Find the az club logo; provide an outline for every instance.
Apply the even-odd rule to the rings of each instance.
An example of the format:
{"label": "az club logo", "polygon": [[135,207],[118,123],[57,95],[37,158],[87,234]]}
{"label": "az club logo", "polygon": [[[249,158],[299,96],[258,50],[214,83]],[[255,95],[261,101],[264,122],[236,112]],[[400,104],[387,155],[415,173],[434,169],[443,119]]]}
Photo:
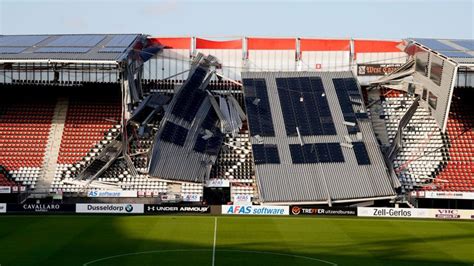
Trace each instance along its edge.
{"label": "az club logo", "polygon": [[126,212],[130,212],[129,213],[133,211],[133,206],[129,204],[128,205],[127,204],[125,208]]}
{"label": "az club logo", "polygon": [[293,215],[299,215],[301,211],[301,208],[297,206],[292,207],[292,211],[291,209]]}

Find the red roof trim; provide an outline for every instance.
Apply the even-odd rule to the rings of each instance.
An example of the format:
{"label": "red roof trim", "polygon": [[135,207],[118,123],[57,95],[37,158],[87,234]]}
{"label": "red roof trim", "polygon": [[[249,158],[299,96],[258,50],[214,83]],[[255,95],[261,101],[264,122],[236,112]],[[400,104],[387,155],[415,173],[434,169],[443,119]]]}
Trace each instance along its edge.
{"label": "red roof trim", "polygon": [[291,38],[248,38],[247,40],[247,44],[248,50],[296,50],[296,39]]}
{"label": "red roof trim", "polygon": [[161,38],[163,37],[160,37],[156,38],[149,38],[149,39],[153,44],[157,44],[161,45],[165,47],[165,49],[188,49],[188,51],[191,47],[191,38],[189,37],[167,37]]}
{"label": "red roof trim", "polygon": [[343,40],[323,39],[301,39],[300,42],[300,49],[302,52],[305,51],[350,51],[350,40]]}
{"label": "red roof trim", "polygon": [[403,51],[399,48],[402,44],[402,41],[387,41],[367,40],[354,40],[354,51],[356,54],[359,53],[367,53],[388,52],[401,52]]}
{"label": "red roof trim", "polygon": [[218,41],[208,40],[200,38],[196,38],[196,48],[199,49],[242,49],[242,41],[241,39],[222,41]]}

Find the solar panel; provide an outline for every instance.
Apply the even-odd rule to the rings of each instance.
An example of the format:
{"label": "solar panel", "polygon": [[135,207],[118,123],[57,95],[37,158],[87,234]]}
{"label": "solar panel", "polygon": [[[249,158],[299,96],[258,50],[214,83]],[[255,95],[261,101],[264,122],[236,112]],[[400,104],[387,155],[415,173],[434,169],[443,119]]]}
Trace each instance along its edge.
{"label": "solar panel", "polygon": [[339,143],[327,143],[329,153],[331,158],[331,162],[338,163],[346,161],[344,159],[344,158],[341,147]]}
{"label": "solar panel", "polygon": [[83,47],[42,47],[34,51],[34,53],[87,53],[90,49],[91,48]]}
{"label": "solar panel", "polygon": [[127,47],[135,40],[136,36],[137,35],[119,35],[115,36],[104,46],[109,47]]}
{"label": "solar panel", "polygon": [[265,136],[275,136],[274,127],[271,112],[266,83],[264,79],[243,79],[245,95],[245,101],[249,124],[250,131],[252,136],[258,135]]}
{"label": "solar panel", "polygon": [[168,121],[166,121],[162,132],[160,136],[160,139],[166,142],[173,143],[180,146],[184,146],[185,141],[187,137],[188,131],[189,130],[185,128]]}
{"label": "solar panel", "polygon": [[97,45],[97,44],[105,38],[105,35],[64,35],[66,36],[61,36],[45,45],[49,47],[54,46],[67,46],[78,47],[76,46],[93,47]]}
{"label": "solar panel", "polygon": [[125,51],[127,49],[124,47],[104,47],[106,48],[102,48],[98,50],[98,53],[121,53]]}
{"label": "solar panel", "polygon": [[363,112],[358,112],[356,113],[355,114],[357,119],[367,119],[369,118],[367,113]]}
{"label": "solar panel", "polygon": [[0,36],[0,46],[6,46],[23,47],[27,47],[35,45],[49,37],[47,36],[40,35],[36,35],[34,36]]}
{"label": "solar panel", "polygon": [[364,142],[352,142],[353,148],[357,161],[359,165],[366,165],[370,164],[370,160]]}
{"label": "solar panel", "polygon": [[208,94],[204,91],[199,89],[207,73],[208,72],[204,69],[199,66],[189,79],[184,85],[179,92],[176,102],[171,113],[176,116],[184,119],[189,122],[193,121],[194,118],[204,99]]}
{"label": "solar panel", "polygon": [[415,41],[433,50],[442,51],[455,51],[459,49],[454,48],[435,39],[415,39]]}
{"label": "solar panel", "polygon": [[474,51],[474,40],[452,40],[450,41],[458,45],[463,47],[467,50],[472,51]]}
{"label": "solar panel", "polygon": [[216,123],[218,122],[218,117],[214,109],[215,108],[210,108],[206,116],[201,125],[202,128],[205,129],[211,130],[216,127]]}
{"label": "solar panel", "polygon": [[252,147],[254,159],[255,164],[279,164],[280,160],[277,147],[276,145],[254,144],[253,143]]}
{"label": "solar panel", "polygon": [[24,47],[0,47],[0,54],[16,54],[20,53],[28,48]]}
{"label": "solar panel", "polygon": [[326,163],[333,163],[344,162],[344,158],[342,152],[342,150],[339,143],[308,143],[302,146],[299,144],[290,144],[289,146],[293,164],[303,164]]}
{"label": "solar panel", "polygon": [[219,151],[222,144],[223,136],[223,134],[219,132],[214,132],[213,136],[207,139],[203,139],[204,134],[199,134],[197,139],[196,140],[193,150],[200,153],[204,153],[215,156],[217,155]]}
{"label": "solar panel", "polygon": [[[322,80],[318,77],[304,77],[300,78],[277,78],[276,81],[279,98],[285,124],[285,129],[288,136],[296,136],[297,132],[296,127],[298,127],[300,134],[304,136],[317,135],[335,135],[335,129],[327,100],[325,96]],[[327,122],[323,125],[322,119]]]}
{"label": "solar panel", "polygon": [[352,103],[350,99],[352,95],[356,95],[361,96],[356,82],[354,78],[334,78],[333,82],[339,102],[343,115],[345,121],[355,123],[357,126],[347,126],[348,132],[350,134],[354,134],[361,131],[357,125],[356,115],[352,106]]}
{"label": "solar panel", "polygon": [[474,58],[474,56],[464,52],[458,51],[441,51],[439,52],[448,57],[455,58]]}
{"label": "solar panel", "polygon": [[331,162],[331,158],[329,153],[329,149],[328,148],[327,143],[319,143],[315,144],[317,148],[317,155],[320,163],[327,163]]}

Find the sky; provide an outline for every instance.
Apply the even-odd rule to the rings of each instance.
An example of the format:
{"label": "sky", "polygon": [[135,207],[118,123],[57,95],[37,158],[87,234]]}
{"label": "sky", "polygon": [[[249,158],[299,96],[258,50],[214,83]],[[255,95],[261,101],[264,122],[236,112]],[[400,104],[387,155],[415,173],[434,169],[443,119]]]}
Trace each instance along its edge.
{"label": "sky", "polygon": [[179,1],[175,0],[153,1],[144,0],[130,1],[90,0],[77,1],[11,0],[0,0],[0,34],[53,34],[76,33],[142,33],[154,36],[194,36],[225,39],[239,36],[262,36],[340,38],[395,39],[418,37],[474,39],[474,0],[434,1],[413,0],[345,1],[268,1],[264,0],[254,1],[207,1],[197,0]]}

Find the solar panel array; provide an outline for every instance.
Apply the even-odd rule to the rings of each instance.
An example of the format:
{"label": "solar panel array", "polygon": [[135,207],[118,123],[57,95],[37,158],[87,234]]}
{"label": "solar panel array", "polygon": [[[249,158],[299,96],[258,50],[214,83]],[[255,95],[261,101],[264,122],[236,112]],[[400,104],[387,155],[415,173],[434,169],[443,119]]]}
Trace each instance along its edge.
{"label": "solar panel array", "polygon": [[427,39],[421,39],[413,39],[417,42],[448,57],[457,59],[468,58],[474,58],[474,54],[471,53],[474,51],[474,40],[449,40]]}
{"label": "solar panel array", "polygon": [[46,46],[51,47],[94,47],[100,42],[105,39],[106,35],[63,35],[65,36],[60,36],[56,39],[46,44]]}
{"label": "solar panel array", "polygon": [[341,147],[339,143],[311,143],[302,145],[298,144],[290,144],[289,146],[292,160],[293,164],[300,164],[323,163],[340,163],[345,162]]}
{"label": "solar panel array", "polygon": [[191,122],[194,118],[205,97],[208,95],[204,90],[197,89],[202,83],[207,73],[205,69],[198,67],[189,80],[182,88],[179,93],[178,97],[171,113],[176,116],[182,118],[187,122]]}
{"label": "solar panel array", "polygon": [[118,36],[114,36],[105,46],[106,47],[127,47],[135,40],[136,36],[137,35],[116,35]]}
{"label": "solar panel array", "polygon": [[357,161],[359,165],[369,165],[370,163],[370,161],[368,153],[365,145],[364,142],[352,142],[353,148]]}
{"label": "solar panel array", "polygon": [[54,59],[77,60],[112,60],[114,61],[122,59],[128,48],[141,35],[127,34],[114,35],[100,34],[78,34],[76,35],[14,35],[0,36],[0,54],[2,59]]}
{"label": "solar panel array", "polygon": [[217,156],[223,141],[224,136],[221,132],[217,125],[218,121],[218,117],[214,109],[210,108],[206,116],[201,125],[203,131],[207,130],[212,133],[212,136],[207,139],[203,137],[207,135],[203,133],[198,135],[193,150],[197,152],[204,153],[211,155]]}
{"label": "solar panel array", "polygon": [[254,159],[255,164],[280,164],[280,160],[278,152],[278,149],[276,145],[262,144],[254,144],[253,143],[252,148]]}
{"label": "solar panel array", "polygon": [[35,45],[48,38],[48,36],[40,35],[28,35],[26,36],[0,36],[0,46],[21,47],[26,47]]}
{"label": "solar panel array", "polygon": [[34,51],[36,53],[87,53],[91,49],[87,47],[42,47]]}
{"label": "solar panel array", "polygon": [[16,54],[20,53],[26,49],[28,49],[25,47],[0,47],[0,54]]}
{"label": "solar panel array", "polygon": [[[333,201],[395,195],[393,187],[384,165],[382,154],[375,149],[368,149],[377,145],[356,79],[352,72],[242,72],[246,107],[249,125],[250,139],[255,167],[255,173],[260,185],[260,197],[263,202],[280,203],[294,201],[322,204],[327,201]],[[348,134],[344,128],[346,124],[349,133],[363,133],[356,136],[351,135],[350,139],[356,142],[353,150],[341,142],[347,143]],[[262,135],[262,121],[269,121],[265,129],[271,129],[271,135],[260,138],[254,135]],[[359,138],[362,144],[358,144]]]}
{"label": "solar panel array", "polygon": [[452,42],[460,46],[465,48],[465,49],[470,51],[474,51],[474,40],[452,40]]}
{"label": "solar panel array", "polygon": [[160,139],[166,142],[172,143],[183,147],[186,140],[188,132],[188,129],[168,121],[166,121],[163,130],[161,134]]}
{"label": "solar panel array", "polygon": [[355,134],[360,131],[357,122],[356,115],[353,109],[351,100],[351,96],[360,96],[360,92],[354,78],[334,78],[333,82],[343,115],[345,121],[348,122],[355,123],[355,126],[347,126],[348,134]]}
{"label": "solar panel array", "polygon": [[267,88],[266,83],[264,79],[243,79],[244,90],[245,96],[245,101],[248,119],[250,130],[252,136],[258,135],[263,136],[275,136],[274,127],[271,113],[269,100],[267,92]]}
{"label": "solar panel array", "polygon": [[448,57],[455,58],[473,58],[474,56],[462,51],[440,51],[442,54]]}
{"label": "solar panel array", "polygon": [[297,136],[297,127],[302,136],[320,135],[335,135],[336,131],[329,107],[324,88],[321,78],[317,77],[304,77],[298,78],[276,78],[277,89],[284,119],[287,136]]}

